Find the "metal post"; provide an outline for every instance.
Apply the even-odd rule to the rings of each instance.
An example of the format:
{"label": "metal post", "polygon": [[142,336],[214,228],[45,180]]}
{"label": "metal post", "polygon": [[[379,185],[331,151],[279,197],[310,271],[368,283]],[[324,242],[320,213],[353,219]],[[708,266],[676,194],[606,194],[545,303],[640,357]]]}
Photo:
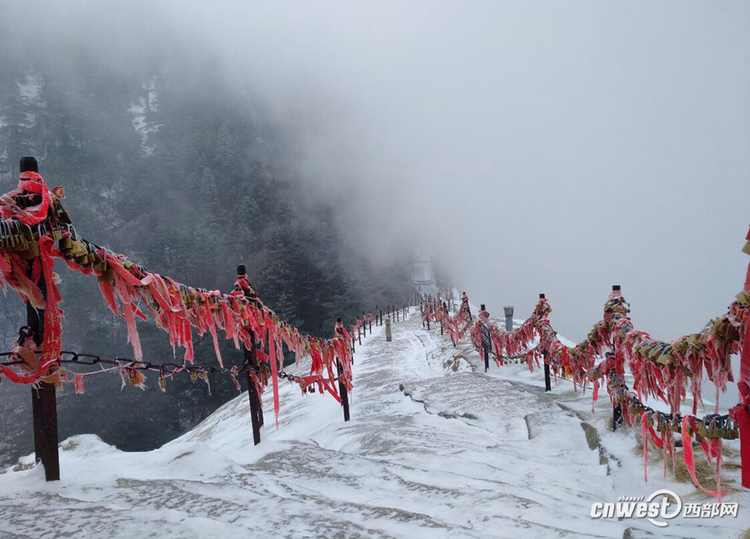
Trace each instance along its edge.
{"label": "metal post", "polygon": [[337,358],[337,366],[340,396],[342,400],[342,403],[344,415],[344,421],[347,422],[350,420],[350,411],[349,406],[348,391],[345,384],[343,374],[343,370],[341,362],[339,358]]}
{"label": "metal post", "polygon": [[613,422],[612,431],[615,432],[618,426],[622,424],[622,410],[619,401],[616,396],[613,402]]}
{"label": "metal post", "polygon": [[390,318],[388,316],[385,321],[385,327],[386,339],[387,343],[392,341],[391,322]]}
{"label": "metal post", "polygon": [[[616,431],[617,427],[622,424],[623,420],[622,415],[622,410],[621,405],[616,395],[615,396],[613,402],[613,424],[612,428],[613,432]],[[612,292],[617,292],[621,291],[621,285],[612,285]],[[616,358],[616,350],[614,350],[615,354],[612,355]]]}
{"label": "metal post", "polygon": [[[58,450],[58,434],[56,396],[56,389],[54,385],[42,381],[38,389],[32,388],[32,409],[35,455],[36,462],[42,462],[45,470],[46,481],[55,481],[60,479],[59,457]],[[27,327],[37,346],[41,351],[44,339],[44,309],[37,310],[27,303]],[[20,162],[19,172],[38,172],[38,165],[36,159],[32,157],[23,157]],[[43,277],[39,277],[38,287],[45,301],[47,296],[46,283]],[[27,276],[32,279],[33,267],[33,259],[28,262]],[[35,196],[28,200],[29,205],[38,204],[41,200],[41,196]]]}
{"label": "metal post", "polygon": [[[482,330],[482,340],[483,346],[482,346],[484,353],[485,372],[488,372],[489,368],[489,344],[486,337],[489,337],[485,333],[486,326],[482,321],[482,317],[479,317],[478,319],[480,326]],[[486,305],[481,303],[480,308],[480,314],[486,311]]]}
{"label": "metal post", "polygon": [[251,351],[244,347],[244,358],[248,368],[246,376],[248,387],[248,395],[250,407],[254,445],[258,445],[261,441],[260,429],[261,425],[261,416],[262,412],[259,405],[259,397],[255,383],[251,374],[251,369],[257,369],[257,361],[255,343],[255,334],[250,329],[251,341]]}
{"label": "metal post", "polygon": [[[246,375],[246,379],[248,386],[248,396],[250,408],[254,445],[258,445],[261,441],[260,428],[263,423],[263,418],[258,391],[251,373],[254,372],[259,376],[259,363],[257,359],[256,336],[252,330],[248,329],[250,336],[250,348],[243,347],[243,354],[245,366],[247,367]],[[247,277],[246,268],[244,265],[238,265],[237,270],[238,279]],[[249,297],[248,290],[243,290],[246,298]]]}
{"label": "metal post", "polygon": [[[543,352],[542,355],[544,363],[545,383],[545,392],[551,391],[550,369],[546,359],[546,352]],[[539,293],[539,299],[544,299],[546,297],[544,293]]]}

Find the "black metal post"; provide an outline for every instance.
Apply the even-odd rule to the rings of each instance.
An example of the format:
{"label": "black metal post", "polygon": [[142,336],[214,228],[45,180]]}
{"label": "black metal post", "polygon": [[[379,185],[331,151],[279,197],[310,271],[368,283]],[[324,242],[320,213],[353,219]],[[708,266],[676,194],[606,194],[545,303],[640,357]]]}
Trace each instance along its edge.
{"label": "black metal post", "polygon": [[[546,352],[543,352],[542,355],[544,363],[545,383],[545,392],[551,391],[550,369],[546,359]],[[545,293],[539,293],[539,299],[545,299]]]}
{"label": "black metal post", "polygon": [[343,377],[343,368],[340,359],[337,358],[337,366],[339,386],[339,391],[342,402],[345,423],[350,420],[350,413],[348,395],[348,391],[346,387]]}
{"label": "black metal post", "polygon": [[[260,397],[254,380],[250,371],[255,371],[256,376],[260,376],[258,358],[257,360],[256,335],[252,330],[248,329],[250,336],[250,348],[243,347],[244,362],[247,368],[246,375],[246,379],[248,386],[248,396],[250,408],[254,445],[258,445],[261,441],[260,428],[263,424],[263,414],[260,405]],[[238,265],[237,270],[237,274],[238,278],[244,278],[247,274],[245,265]],[[245,297],[249,297],[247,290],[243,290]]]}
{"label": "black metal post", "polygon": [[[54,385],[42,381],[38,389],[32,388],[32,409],[35,455],[36,462],[42,462],[45,470],[46,481],[60,480],[60,473],[58,447],[58,434],[56,396],[56,389]],[[27,326],[39,350],[42,350],[44,338],[44,309],[36,310],[27,302]],[[23,157],[20,162],[19,172],[38,172],[38,163],[34,157]],[[39,277],[38,287],[45,301],[47,296],[46,283],[43,277]],[[34,196],[26,200],[30,206],[41,202],[41,196]],[[28,262],[27,277],[32,278],[33,259]]]}
{"label": "black metal post", "polygon": [[[616,395],[613,401],[613,426],[612,428],[613,432],[616,431],[617,427],[622,424],[623,420],[622,415],[622,408]],[[612,292],[617,292],[621,291],[621,285],[612,285]]]}
{"label": "black metal post", "polygon": [[250,407],[254,445],[258,445],[261,441],[260,428],[262,423],[261,416],[262,412],[259,405],[259,397],[255,383],[250,370],[257,368],[257,361],[255,343],[255,337],[254,332],[250,331],[251,339],[251,351],[244,347],[244,358],[248,368],[246,376],[248,387],[248,395]]}
{"label": "black metal post", "polygon": [[615,432],[618,426],[622,424],[622,410],[619,402],[616,396],[613,402],[613,422],[612,431]]}

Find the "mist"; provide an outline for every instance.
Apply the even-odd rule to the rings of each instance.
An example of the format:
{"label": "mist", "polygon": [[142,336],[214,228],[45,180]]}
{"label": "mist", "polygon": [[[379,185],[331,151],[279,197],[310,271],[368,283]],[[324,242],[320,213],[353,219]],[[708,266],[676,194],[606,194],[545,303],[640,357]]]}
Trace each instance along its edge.
{"label": "mist", "polygon": [[311,196],[331,201],[349,242],[379,263],[402,251],[422,247],[454,284],[498,316],[504,305],[516,306],[516,318],[528,317],[541,291],[552,301],[554,327],[572,340],[581,340],[598,319],[612,284],[621,284],[636,327],[666,341],[701,329],[709,319],[721,314],[742,286],[747,259],[740,251],[749,222],[750,180],[750,5],[744,2],[677,2],[616,4],[595,2],[396,2],[360,3],[318,2],[56,2],[12,2],[3,6],[2,30],[15,35],[20,47],[45,46],[47,55],[83,50],[108,59],[111,70],[147,67],[153,55],[169,52],[196,92],[206,92],[218,78],[247,103],[247,108],[282,130],[292,143],[288,162],[307,183]]}

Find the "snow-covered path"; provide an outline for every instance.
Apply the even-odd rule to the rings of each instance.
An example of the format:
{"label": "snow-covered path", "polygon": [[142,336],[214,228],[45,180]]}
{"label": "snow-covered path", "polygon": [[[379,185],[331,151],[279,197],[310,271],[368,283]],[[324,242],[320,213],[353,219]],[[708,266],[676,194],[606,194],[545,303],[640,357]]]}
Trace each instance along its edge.
{"label": "snow-covered path", "polygon": [[[611,537],[660,535],[686,537],[735,536],[743,529],[744,496],[741,500],[739,519],[675,521],[664,531],[643,520],[594,520],[589,517],[592,502],[616,501],[618,496],[646,495],[666,485],[681,494],[694,492],[693,487],[656,479],[644,485],[632,431],[602,435],[604,443],[625,445],[619,450],[591,449],[581,414],[591,402],[561,386],[545,396],[536,372],[532,384],[521,366],[492,367],[490,375],[474,371],[480,359],[466,346],[455,349],[435,331],[424,331],[416,315],[408,321],[394,324],[393,342],[387,344],[381,327],[357,349],[350,423],[344,423],[340,407],[332,399],[315,394],[302,397],[295,386],[283,386],[279,429],[264,427],[262,444],[253,448],[246,394],[227,404],[191,432],[157,450],[144,453],[123,453],[91,436],[77,436],[63,443],[61,456],[62,482],[44,483],[41,468],[0,474],[0,537],[448,537]],[[264,416],[273,424],[268,393]]]}

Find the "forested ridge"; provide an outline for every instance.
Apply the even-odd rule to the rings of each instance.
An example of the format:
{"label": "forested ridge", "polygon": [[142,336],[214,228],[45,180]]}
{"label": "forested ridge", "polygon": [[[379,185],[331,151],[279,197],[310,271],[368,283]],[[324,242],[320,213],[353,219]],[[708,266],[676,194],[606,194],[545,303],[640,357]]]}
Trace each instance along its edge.
{"label": "forested ridge", "polygon": [[[364,254],[367,248],[349,243],[335,212],[338,205],[346,203],[346,192],[311,192],[295,164],[295,145],[246,95],[240,96],[203,64],[204,69],[175,69],[175,58],[115,67],[95,55],[77,51],[56,56],[54,63],[47,60],[42,46],[21,48],[0,42],[0,183],[3,193],[16,186],[20,156],[37,156],[42,174],[50,186],[64,185],[66,193],[63,203],[79,233],[91,241],[127,254],[131,260],[193,286],[228,291],[234,283],[237,263],[246,264],[250,278],[265,302],[284,319],[312,335],[330,336],[336,316],[352,317],[379,304],[398,303],[411,291],[408,255],[387,266],[373,266]],[[146,391],[121,386],[118,375],[87,377],[84,395],[75,395],[69,387],[59,394],[60,440],[76,433],[94,433],[124,450],[151,449],[188,430],[237,393],[233,384],[221,376],[211,380],[211,390],[203,383],[180,378],[170,381],[164,394],[151,379]],[[101,298],[95,280],[72,273],[58,262],[64,311],[64,348],[109,356],[131,357],[124,321],[112,315]],[[0,463],[7,463],[32,450],[29,388],[1,384],[0,389],[4,412],[0,417]],[[1,300],[3,350],[10,349],[15,334],[26,318],[22,302],[13,292]],[[148,324],[138,324],[146,360],[171,362],[173,353],[166,334]],[[196,343],[197,363],[215,364],[210,337]],[[240,364],[242,354],[223,342],[227,364]]]}

